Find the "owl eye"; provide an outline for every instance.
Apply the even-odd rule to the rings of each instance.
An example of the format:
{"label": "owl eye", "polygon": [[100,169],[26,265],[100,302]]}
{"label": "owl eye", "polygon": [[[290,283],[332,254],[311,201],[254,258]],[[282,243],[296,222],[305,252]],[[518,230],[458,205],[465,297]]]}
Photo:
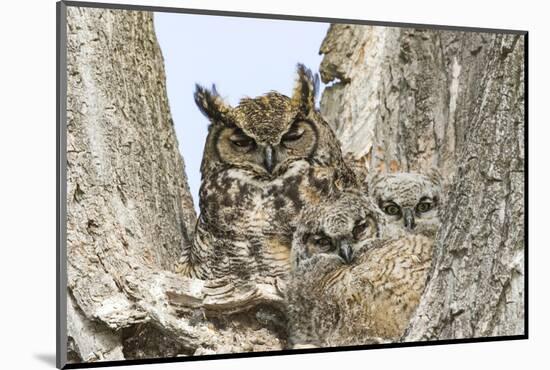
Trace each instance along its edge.
{"label": "owl eye", "polygon": [[283,134],[282,140],[286,142],[295,141],[299,139],[303,136],[304,130],[305,132],[304,128],[300,128],[287,132],[284,136]]}
{"label": "owl eye", "polygon": [[254,142],[252,139],[244,135],[237,134],[230,137],[229,139],[232,143],[234,145],[240,148],[247,148],[253,146]]}
{"label": "owl eye", "polygon": [[397,215],[401,213],[399,206],[392,202],[384,206],[383,209],[384,212],[389,215]]}
{"label": "owl eye", "polygon": [[427,201],[423,201],[419,203],[418,204],[416,207],[416,211],[420,213],[423,213],[428,211],[432,209],[433,205],[432,202]]}

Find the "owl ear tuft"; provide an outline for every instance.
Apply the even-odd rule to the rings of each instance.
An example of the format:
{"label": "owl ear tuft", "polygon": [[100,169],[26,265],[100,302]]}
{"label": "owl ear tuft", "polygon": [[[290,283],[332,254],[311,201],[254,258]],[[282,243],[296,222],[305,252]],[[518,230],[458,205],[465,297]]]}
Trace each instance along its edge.
{"label": "owl ear tuft", "polygon": [[230,105],[224,101],[217,91],[214,84],[210,90],[198,84],[196,84],[195,87],[194,99],[200,111],[213,123],[229,123],[230,119],[229,115],[232,109]]}
{"label": "owl ear tuft", "polygon": [[319,78],[318,74],[313,74],[311,70],[307,68],[302,64],[297,64],[297,77],[293,91],[292,98],[292,104],[302,110],[306,114],[315,109],[315,102],[319,87]]}

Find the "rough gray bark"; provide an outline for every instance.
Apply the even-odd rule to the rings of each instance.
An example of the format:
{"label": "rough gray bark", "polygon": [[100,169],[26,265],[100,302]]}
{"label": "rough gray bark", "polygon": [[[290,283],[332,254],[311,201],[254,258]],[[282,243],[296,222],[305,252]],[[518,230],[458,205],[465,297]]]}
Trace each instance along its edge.
{"label": "rough gray bark", "polygon": [[119,360],[124,358],[122,352],[123,348],[119,334],[110,329],[104,324],[100,322],[95,322],[87,318],[80,310],[70,295],[68,296],[67,311],[67,329],[70,334],[69,349],[74,355],[79,362],[88,362],[102,360]]}
{"label": "rough gray bark", "polygon": [[[260,286],[254,291],[223,293],[212,283],[181,277],[173,271],[183,249],[191,240],[196,217],[167,101],[163,60],[154,32],[152,14],[147,12],[68,7],[67,39],[67,200],[68,336],[71,358],[89,361],[122,359],[129,356],[187,355],[214,352],[239,352],[282,348],[281,343],[273,331],[238,317],[239,313],[265,301],[276,302],[281,300],[274,288]],[[164,341],[168,349],[155,353],[149,346],[140,351],[136,346],[143,344],[143,332]],[[233,313],[234,327],[224,327],[218,318],[220,312]]]}
{"label": "rough gray bark", "polygon": [[404,341],[524,334],[524,328],[524,146],[524,72],[523,68],[524,36],[514,35],[342,25],[332,25],[321,47],[324,56],[320,72],[324,83],[334,83],[325,89],[321,102],[321,110],[341,140],[344,152],[366,173],[372,171],[421,171],[433,166],[440,169],[450,190],[438,237],[432,277]]}

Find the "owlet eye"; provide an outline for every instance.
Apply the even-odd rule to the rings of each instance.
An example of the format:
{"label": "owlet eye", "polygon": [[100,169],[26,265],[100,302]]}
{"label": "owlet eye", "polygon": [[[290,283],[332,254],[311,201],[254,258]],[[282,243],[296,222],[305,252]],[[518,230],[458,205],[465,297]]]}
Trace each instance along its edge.
{"label": "owlet eye", "polygon": [[399,206],[392,202],[383,207],[383,210],[386,214],[391,215],[397,215],[401,213]]}
{"label": "owlet eye", "polygon": [[420,213],[423,213],[428,211],[432,209],[432,203],[428,201],[423,201],[419,203],[418,204],[416,207],[416,211]]}
{"label": "owlet eye", "polygon": [[313,236],[313,241],[317,246],[317,247],[323,251],[330,251],[332,248],[332,242],[329,238],[325,236],[321,236],[317,235],[318,236]]}
{"label": "owlet eye", "polygon": [[355,239],[360,239],[362,235],[366,232],[369,226],[369,224],[367,221],[363,220],[359,222],[358,222],[355,227],[354,227],[352,232]]}

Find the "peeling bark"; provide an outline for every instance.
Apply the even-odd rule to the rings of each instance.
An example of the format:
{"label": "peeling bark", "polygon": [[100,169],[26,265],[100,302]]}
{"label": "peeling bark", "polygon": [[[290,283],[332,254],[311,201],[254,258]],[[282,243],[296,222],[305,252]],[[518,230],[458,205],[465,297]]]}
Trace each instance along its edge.
{"label": "peeling bark", "polygon": [[122,345],[120,335],[111,330],[103,324],[89,320],[80,310],[76,305],[71,296],[68,296],[67,309],[67,316],[68,326],[67,324],[68,335],[71,340],[70,350],[75,354],[79,361],[86,362],[109,360],[123,360]]}
{"label": "peeling bark", "polygon": [[449,193],[438,238],[432,277],[404,341],[482,337],[504,335],[519,335],[524,333],[524,104],[524,36],[514,35],[364,26],[332,25],[321,47],[321,52],[325,54],[320,71],[324,83],[334,82],[324,91],[321,102],[321,111],[336,132],[348,157],[363,168],[363,174],[372,171],[421,171],[437,166],[445,178]]}

